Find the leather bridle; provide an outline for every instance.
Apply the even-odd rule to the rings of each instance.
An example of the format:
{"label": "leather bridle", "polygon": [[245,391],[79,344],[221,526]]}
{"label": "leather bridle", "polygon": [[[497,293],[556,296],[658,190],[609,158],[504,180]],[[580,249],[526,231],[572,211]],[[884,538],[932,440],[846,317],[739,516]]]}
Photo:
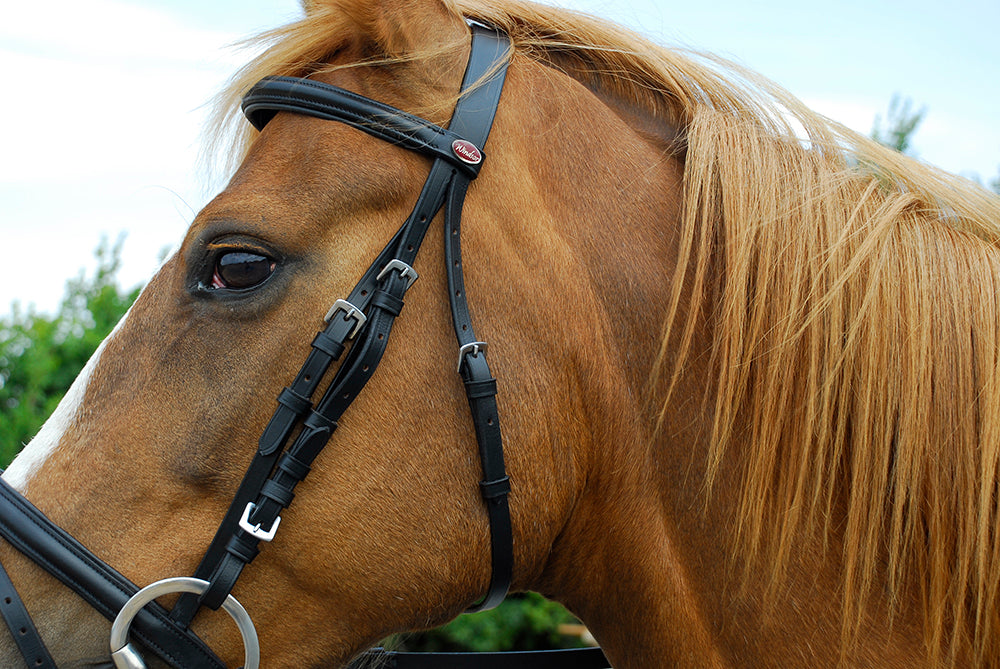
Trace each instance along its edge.
{"label": "leather bridle", "polygon": [[[496,396],[498,387],[486,361],[486,344],[475,337],[463,279],[460,240],[461,215],[467,189],[482,167],[484,147],[499,103],[511,50],[509,37],[493,29],[471,22],[472,46],[461,94],[448,129],[337,87],[302,78],[266,77],[249,91],[242,102],[245,115],[259,131],[282,110],[342,122],[385,141],[433,158],[431,170],[412,213],[345,299],[338,300],[326,315],[324,328],[312,340],[310,353],[291,385],[280,391],[278,406],[260,438],[256,454],[193,578],[156,582],[142,591],[51,521],[0,478],[0,535],[119,626],[122,611],[130,610],[125,630],[171,667],[223,669],[225,665],[188,627],[200,608],[235,610],[230,592],[245,566],[257,556],[261,542],[272,541],[279,526],[281,511],[292,502],[295,486],[304,479],[350,404],[372,376],[386,348],[394,320],[402,311],[404,294],[417,278],[413,263],[432,220],[444,208],[445,252],[450,306],[459,349],[457,368],[463,380],[475,429],[483,474],[479,487],[488,512],[491,541],[491,579],[486,595],[470,611],[493,608],[504,599],[512,581],[513,543],[508,497],[510,482],[505,470]],[[609,666],[599,649],[503,654],[410,654],[372,650],[363,658],[379,657],[387,666],[405,669],[508,666],[597,668]],[[29,667],[56,667],[4,569],[0,566],[0,609]],[[112,650],[117,667],[143,667],[141,659],[130,646]],[[322,397],[314,403],[312,397],[330,366],[347,353]],[[141,604],[164,592],[184,592],[170,612],[155,603]]]}

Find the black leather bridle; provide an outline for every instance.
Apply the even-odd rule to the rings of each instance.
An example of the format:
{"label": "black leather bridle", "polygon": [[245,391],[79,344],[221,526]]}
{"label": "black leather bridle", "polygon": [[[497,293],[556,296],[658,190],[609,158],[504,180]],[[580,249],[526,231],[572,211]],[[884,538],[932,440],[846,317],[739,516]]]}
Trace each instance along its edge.
{"label": "black leather bridle", "polygon": [[[310,353],[291,385],[281,391],[274,414],[260,438],[256,454],[193,578],[206,583],[200,594],[183,594],[170,612],[152,602],[137,612],[130,633],[168,665],[182,669],[223,669],[225,665],[188,627],[200,607],[222,607],[244,567],[256,557],[261,542],[271,541],[278,528],[281,511],[293,501],[294,490],[334,432],[343,413],[372,376],[386,348],[394,320],[402,311],[404,294],[418,277],[412,265],[432,220],[443,207],[449,299],[459,350],[457,368],[465,384],[484,475],[479,485],[488,513],[491,541],[491,579],[487,594],[470,611],[492,608],[504,599],[512,581],[513,547],[508,497],[510,483],[505,470],[496,396],[498,387],[486,361],[486,345],[474,335],[463,278],[460,239],[461,214],[467,189],[482,167],[484,147],[499,103],[511,47],[507,35],[472,22],[472,46],[461,94],[448,129],[340,88],[301,78],[269,77],[256,84],[243,99],[243,111],[259,131],[281,110],[341,122],[396,145],[431,157],[434,163],[413,211],[345,300],[338,300],[326,315],[324,328],[312,340]],[[0,478],[0,535],[112,621],[140,589],[90,552]],[[374,649],[361,658],[399,669],[438,667],[489,669],[504,666],[595,669],[609,666],[599,649],[500,654],[452,654],[398,653]],[[4,569],[0,566],[0,609],[29,667],[56,667]],[[312,397],[331,365],[347,353],[322,397],[314,403]]]}

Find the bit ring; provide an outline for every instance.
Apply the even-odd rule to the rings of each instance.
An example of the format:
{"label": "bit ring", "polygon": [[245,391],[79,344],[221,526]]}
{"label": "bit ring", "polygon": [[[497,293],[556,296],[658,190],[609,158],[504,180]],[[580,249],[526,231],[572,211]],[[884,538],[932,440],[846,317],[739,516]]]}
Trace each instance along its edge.
{"label": "bit ring", "polygon": [[[140,610],[150,602],[163,595],[173,593],[191,593],[200,595],[206,591],[210,584],[206,581],[190,577],[176,577],[158,581],[144,587],[131,597],[121,609],[113,623],[110,637],[111,657],[117,669],[146,669],[146,665],[142,658],[128,642],[128,632],[133,620]],[[259,669],[260,658],[259,641],[253,623],[245,608],[230,594],[221,607],[232,617],[243,638],[245,658],[243,669]]]}

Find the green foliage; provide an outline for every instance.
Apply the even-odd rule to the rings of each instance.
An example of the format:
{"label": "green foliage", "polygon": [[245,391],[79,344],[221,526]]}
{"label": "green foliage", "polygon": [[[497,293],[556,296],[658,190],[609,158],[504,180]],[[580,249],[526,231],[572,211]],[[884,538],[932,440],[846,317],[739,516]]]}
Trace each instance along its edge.
{"label": "green foliage", "polygon": [[926,109],[924,106],[915,112],[912,108],[912,100],[908,98],[902,100],[899,94],[894,94],[890,102],[884,128],[881,115],[876,115],[871,136],[875,140],[904,154],[909,152],[913,136],[926,115]]}
{"label": "green foliage", "polygon": [[139,288],[124,292],[117,283],[123,237],[112,245],[104,238],[96,251],[98,266],[92,278],[83,274],[67,282],[65,296],[55,316],[39,313],[30,307],[24,311],[18,303],[13,304],[11,314],[0,318],[0,467],[6,467],[27,441],[31,439],[54,409],[93,352],[118,321],[138,295]]}
{"label": "green foliage", "polygon": [[432,652],[498,651],[548,649],[581,647],[585,645],[578,635],[560,633],[560,625],[579,625],[578,621],[562,606],[535,593],[513,594],[496,609],[473,614],[465,614],[444,626],[428,631],[397,637],[388,641],[386,645],[402,650]]}

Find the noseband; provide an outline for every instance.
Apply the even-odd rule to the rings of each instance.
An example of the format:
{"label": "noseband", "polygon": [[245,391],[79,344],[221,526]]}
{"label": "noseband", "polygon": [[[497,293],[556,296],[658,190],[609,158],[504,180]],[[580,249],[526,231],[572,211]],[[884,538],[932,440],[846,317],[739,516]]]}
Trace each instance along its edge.
{"label": "noseband", "polygon": [[[511,46],[506,34],[472,23],[472,46],[461,94],[448,129],[340,88],[301,78],[266,77],[249,91],[242,102],[245,115],[259,131],[279,112],[291,112],[344,123],[378,138],[430,157],[434,162],[413,211],[348,296],[332,305],[295,380],[278,395],[278,406],[260,438],[256,454],[193,578],[166,579],[139,589],[51,521],[0,478],[0,535],[114,622],[112,656],[118,669],[145,667],[140,656],[125,641],[129,633],[171,667],[223,669],[225,665],[188,627],[201,607],[229,610],[243,630],[248,669],[256,665],[256,635],[246,613],[230,593],[241,573],[278,531],[281,511],[292,502],[295,486],[304,479],[350,404],[372,376],[386,348],[394,320],[401,313],[404,295],[418,277],[412,266],[432,219],[444,208],[445,250],[450,305],[458,346],[457,370],[464,381],[484,475],[479,487],[487,510],[491,540],[491,580],[484,598],[469,611],[493,608],[503,600],[511,584],[513,567],[512,529],[508,501],[510,483],[505,470],[496,396],[498,387],[486,361],[486,345],[474,335],[463,278],[460,239],[461,214],[467,189],[482,167],[486,143],[502,92]],[[606,667],[606,660],[597,648],[583,651],[499,654],[415,654],[369,651],[365,658],[376,655],[399,669],[449,666]],[[29,667],[56,667],[4,569],[0,565],[0,609]],[[346,353],[329,386],[318,402],[311,399],[329,368]],[[171,612],[150,601],[167,592],[183,592]]]}

